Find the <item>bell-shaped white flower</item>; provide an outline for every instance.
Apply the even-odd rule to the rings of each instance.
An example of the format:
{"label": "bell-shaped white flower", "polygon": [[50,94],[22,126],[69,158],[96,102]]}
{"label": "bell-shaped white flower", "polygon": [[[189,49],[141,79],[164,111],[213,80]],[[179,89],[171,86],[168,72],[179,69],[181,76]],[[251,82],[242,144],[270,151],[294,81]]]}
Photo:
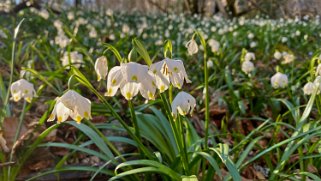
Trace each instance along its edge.
{"label": "bell-shaped white flower", "polygon": [[314,91],[316,88],[315,84],[311,82],[308,82],[308,84],[307,82],[303,88],[303,91],[305,95],[311,95]]}
{"label": "bell-shaped white flower", "polygon": [[245,61],[243,62],[241,67],[243,72],[247,74],[251,73],[254,69],[254,64],[250,61]]}
{"label": "bell-shaped white flower", "polygon": [[79,124],[83,118],[90,119],[92,119],[91,114],[91,101],[88,99],[82,96],[78,93],[72,90],[68,90],[63,96],[57,98],[56,101],[54,108],[47,121],[53,121],[57,118],[57,122],[59,123],[63,122],[67,120],[69,116]]}
{"label": "bell-shaped white flower", "polygon": [[244,57],[244,60],[247,61],[255,60],[255,54],[251,52],[247,52]]}
{"label": "bell-shaped white flower", "polygon": [[276,74],[271,77],[271,83],[272,87],[276,89],[281,88],[285,88],[288,84],[288,79],[287,75],[283,74],[279,72],[276,73]]}
{"label": "bell-shaped white flower", "polygon": [[196,105],[196,101],[194,97],[187,93],[183,91],[182,91],[178,93],[174,99],[171,105],[172,111],[172,115],[175,117],[177,117],[178,112],[179,114],[184,116],[189,113],[192,114],[194,109]]}
{"label": "bell-shaped white flower", "polygon": [[16,102],[23,98],[28,102],[30,103],[32,99],[35,95],[36,93],[33,84],[24,79],[21,79],[17,81],[12,83],[10,88],[12,96],[12,99]]}
{"label": "bell-shaped white flower", "polygon": [[217,41],[213,39],[210,39],[208,42],[209,46],[211,47],[211,51],[214,53],[218,52],[220,47],[220,43]]}
{"label": "bell-shaped white flower", "polygon": [[296,57],[292,54],[286,53],[283,55],[283,59],[282,64],[288,64],[293,62],[295,58]]}
{"label": "bell-shaped white flower", "polygon": [[106,91],[105,96],[114,96],[117,92],[117,91],[121,84],[123,80],[123,75],[121,70],[121,66],[116,66],[112,68],[108,74],[107,81],[107,93]]}
{"label": "bell-shaped white flower", "polygon": [[[75,51],[71,52],[70,53],[70,63],[74,65],[75,67],[79,68],[81,64],[83,61],[83,55]],[[61,59],[63,67],[64,66],[70,65],[69,64],[69,57],[68,52],[65,52],[62,59]]]}
{"label": "bell-shaped white flower", "polygon": [[102,56],[98,58],[97,59],[95,63],[95,70],[97,74],[97,81],[100,81],[101,79],[105,79],[108,73],[108,69],[107,60],[105,56]]}
{"label": "bell-shaped white flower", "polygon": [[139,64],[134,62],[128,62],[130,63],[125,63],[120,66],[113,67],[110,71],[107,78],[107,92],[104,94],[107,96],[114,96],[119,87],[122,95],[128,100],[130,100],[140,92],[143,97],[148,100],[152,100],[155,99],[156,86],[156,82],[155,77],[150,74],[149,71],[148,66]]}
{"label": "bell-shaped white flower", "polygon": [[274,54],[274,58],[277,60],[280,60],[282,58],[282,54],[278,51],[277,50]]}
{"label": "bell-shaped white flower", "polygon": [[193,39],[192,39],[186,43],[186,47],[188,50],[189,55],[192,55],[197,53],[198,51],[198,46],[195,40]]}
{"label": "bell-shaped white flower", "polygon": [[181,88],[184,82],[184,80],[188,83],[192,82],[188,79],[188,78],[183,62],[180,60],[173,60],[167,58],[159,62],[155,63],[150,66],[150,71],[156,78],[156,85],[160,92],[166,91],[168,87],[170,82],[171,82],[174,87]]}

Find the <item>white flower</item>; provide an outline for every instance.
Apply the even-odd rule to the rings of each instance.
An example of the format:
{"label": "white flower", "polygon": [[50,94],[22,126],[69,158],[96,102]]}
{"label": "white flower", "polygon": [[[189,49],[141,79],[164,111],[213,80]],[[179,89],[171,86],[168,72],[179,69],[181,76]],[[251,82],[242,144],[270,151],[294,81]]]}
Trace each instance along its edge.
{"label": "white flower", "polygon": [[249,39],[253,39],[254,38],[254,34],[253,33],[249,33],[248,36]]}
{"label": "white flower", "polygon": [[241,67],[243,72],[247,74],[251,73],[254,69],[254,64],[250,61],[245,61],[242,63],[242,67]]}
{"label": "white flower", "polygon": [[316,88],[315,84],[311,82],[308,82],[308,84],[307,82],[303,88],[303,91],[305,95],[311,95]]}
{"label": "white flower", "polygon": [[61,31],[62,29],[63,23],[59,20],[55,20],[54,23],[54,25],[58,31]]}
{"label": "white flower", "polygon": [[271,83],[272,87],[276,89],[281,88],[285,88],[288,84],[288,80],[287,75],[283,74],[279,72],[276,73],[276,74],[271,77]]}
{"label": "white flower", "polygon": [[127,100],[131,100],[135,96],[136,96],[139,91],[144,98],[148,100],[152,100],[155,99],[156,85],[154,77],[148,72],[148,66],[132,62],[128,62],[130,63],[125,63],[120,65],[112,68],[109,73],[107,79],[107,92],[104,94],[107,96],[114,96],[119,88],[121,89],[121,93]]}
{"label": "white flower", "polygon": [[45,9],[43,9],[38,12],[39,16],[40,16],[47,20],[49,17],[49,12]]}
{"label": "white flower", "polygon": [[195,40],[193,39],[192,39],[186,43],[186,47],[188,50],[189,55],[192,55],[197,53],[198,51],[198,46]]}
{"label": "white flower", "polygon": [[68,20],[74,20],[75,17],[73,12],[68,12],[67,16]]}
{"label": "white flower", "polygon": [[213,39],[210,39],[208,42],[209,46],[211,47],[211,51],[214,53],[218,52],[220,47],[220,43],[217,41]]}
{"label": "white flower", "polygon": [[282,62],[282,64],[288,64],[294,61],[295,57],[293,54],[289,54],[287,53],[283,55],[283,59],[284,59]]}
{"label": "white flower", "polygon": [[59,33],[55,38],[55,42],[58,46],[59,45],[60,48],[65,48],[68,44],[70,40],[69,39],[64,33]]}
{"label": "white flower", "polygon": [[57,122],[59,123],[63,122],[67,120],[69,116],[79,124],[80,124],[80,121],[84,118],[88,119],[92,119],[91,114],[91,101],[88,99],[82,96],[78,93],[72,90],[69,90],[61,97],[56,98],[56,103],[52,112],[47,121],[53,121],[57,118]]}
{"label": "white flower", "polygon": [[170,82],[175,87],[179,88],[180,89],[183,85],[185,79],[186,83],[190,83],[191,81],[189,80],[185,70],[183,62],[180,60],[175,60],[167,58],[163,60],[155,63],[150,66],[150,73],[155,76],[156,81],[156,85],[160,92],[164,92],[168,87]]}
{"label": "white flower", "polygon": [[245,55],[244,60],[247,61],[255,60],[255,54],[251,52],[247,52]]}
{"label": "white flower", "polygon": [[178,113],[184,116],[189,113],[192,115],[194,109],[196,105],[196,101],[194,97],[187,93],[183,91],[182,91],[178,93],[174,99],[171,105],[172,111],[173,116],[176,118]]}
{"label": "white flower", "polygon": [[126,24],[125,23],[122,27],[122,32],[126,34],[129,33],[130,29],[128,25]]}
{"label": "white flower", "polygon": [[[74,65],[75,67],[79,68],[81,64],[83,61],[83,55],[75,51],[71,52],[70,53],[70,63]],[[69,59],[68,52],[65,52],[62,59],[61,59],[63,67],[64,66],[70,65],[69,64]]]}
{"label": "white flower", "polygon": [[253,48],[257,46],[257,42],[251,42],[250,45],[251,48]]}
{"label": "white flower", "polygon": [[207,62],[207,66],[208,68],[212,68],[214,65],[212,60],[208,60]]}
{"label": "white flower", "polygon": [[107,60],[105,56],[102,56],[98,58],[97,59],[95,63],[95,70],[97,74],[97,81],[100,81],[101,79],[105,79],[108,73],[108,69]]}
{"label": "white flower", "polygon": [[97,36],[97,30],[96,32],[95,28],[92,27],[89,33],[89,37],[92,38],[96,38]]}
{"label": "white flower", "polygon": [[288,38],[286,37],[282,37],[281,40],[282,43],[286,43],[288,40]]}
{"label": "white flower", "polygon": [[24,79],[21,79],[17,81],[12,83],[10,88],[12,96],[12,99],[16,102],[23,98],[28,102],[30,103],[32,99],[35,95],[36,93],[33,84]]}
{"label": "white flower", "polygon": [[278,51],[277,50],[274,54],[274,58],[278,60],[282,58],[282,54]]}

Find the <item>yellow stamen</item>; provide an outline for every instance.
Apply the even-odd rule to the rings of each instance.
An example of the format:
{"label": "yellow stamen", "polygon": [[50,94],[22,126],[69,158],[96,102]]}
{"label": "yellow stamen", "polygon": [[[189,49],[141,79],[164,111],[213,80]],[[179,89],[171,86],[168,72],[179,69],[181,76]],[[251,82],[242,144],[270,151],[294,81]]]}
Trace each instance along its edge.
{"label": "yellow stamen", "polygon": [[131,81],[137,81],[138,79],[136,75],[135,75],[134,76],[133,75],[131,79],[133,80]]}
{"label": "yellow stamen", "polygon": [[84,116],[87,120],[89,117],[89,116],[88,112],[84,112]]}
{"label": "yellow stamen", "polygon": [[129,92],[127,92],[126,95],[126,99],[128,100],[132,98],[132,94]]}
{"label": "yellow stamen", "polygon": [[78,124],[80,124],[82,118],[80,118],[82,117],[78,115],[76,118],[77,125]]}
{"label": "yellow stamen", "polygon": [[60,116],[58,116],[58,123],[61,123],[62,121],[62,117]]}
{"label": "yellow stamen", "polygon": [[115,85],[117,82],[117,80],[115,79],[112,80],[112,85]]}

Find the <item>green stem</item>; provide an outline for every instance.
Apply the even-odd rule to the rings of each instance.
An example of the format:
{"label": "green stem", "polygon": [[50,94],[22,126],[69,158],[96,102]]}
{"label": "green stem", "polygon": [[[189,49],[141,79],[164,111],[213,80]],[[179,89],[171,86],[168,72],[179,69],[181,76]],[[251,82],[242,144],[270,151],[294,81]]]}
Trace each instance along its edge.
{"label": "green stem", "polygon": [[[14,153],[14,147],[18,138],[20,134],[23,122],[24,117],[26,110],[26,101],[24,101],[24,102],[21,115],[20,114],[18,126],[17,128],[13,142],[13,144],[10,154],[9,158],[9,162],[12,162]],[[11,166],[9,166],[8,169],[8,175],[10,178],[11,172]]]}
{"label": "green stem", "polygon": [[183,153],[182,157],[184,158],[185,168],[186,174],[188,175],[190,174],[189,171],[188,159],[187,148],[186,144],[184,127],[182,119],[179,114],[178,116],[178,120],[180,127],[181,130],[180,130],[182,134],[181,134],[182,150],[183,150],[182,153]]}
{"label": "green stem", "polygon": [[209,100],[208,81],[209,77],[208,75],[207,60],[207,56],[206,47],[204,47],[204,77],[205,95],[205,143],[204,141],[205,150],[208,150],[208,146],[209,124]]}
{"label": "green stem", "polygon": [[184,149],[183,147],[182,140],[184,136],[180,137],[179,125],[179,121],[177,127],[176,124],[177,123],[174,119],[171,114],[170,108],[168,102],[168,101],[164,95],[162,94],[160,94],[162,100],[163,106],[165,109],[165,111],[169,120],[174,136],[174,137],[178,150],[179,151],[183,166],[185,174],[188,174],[188,163],[184,153]]}
{"label": "green stem", "polygon": [[135,130],[135,134],[137,138],[141,139],[140,133],[138,125],[136,116],[134,108],[131,100],[129,100],[128,103],[130,110],[130,112],[133,124]]}

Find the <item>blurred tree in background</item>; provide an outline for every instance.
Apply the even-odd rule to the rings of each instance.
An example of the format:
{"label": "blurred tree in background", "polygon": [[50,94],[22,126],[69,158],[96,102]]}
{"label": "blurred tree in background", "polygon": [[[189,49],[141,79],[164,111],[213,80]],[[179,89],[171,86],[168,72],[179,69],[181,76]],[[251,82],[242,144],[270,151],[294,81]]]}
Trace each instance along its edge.
{"label": "blurred tree in background", "polygon": [[32,7],[39,8],[43,7],[50,8],[57,12],[61,11],[62,9],[71,7],[88,9],[93,10],[102,10],[111,9],[116,11],[133,12],[164,13],[174,13],[197,14],[208,16],[216,14],[226,17],[249,16],[254,16],[258,14],[263,14],[272,18],[281,17],[291,17],[309,15],[311,16],[316,15],[320,15],[321,1],[319,0],[0,0],[0,12],[15,13],[25,8]]}

